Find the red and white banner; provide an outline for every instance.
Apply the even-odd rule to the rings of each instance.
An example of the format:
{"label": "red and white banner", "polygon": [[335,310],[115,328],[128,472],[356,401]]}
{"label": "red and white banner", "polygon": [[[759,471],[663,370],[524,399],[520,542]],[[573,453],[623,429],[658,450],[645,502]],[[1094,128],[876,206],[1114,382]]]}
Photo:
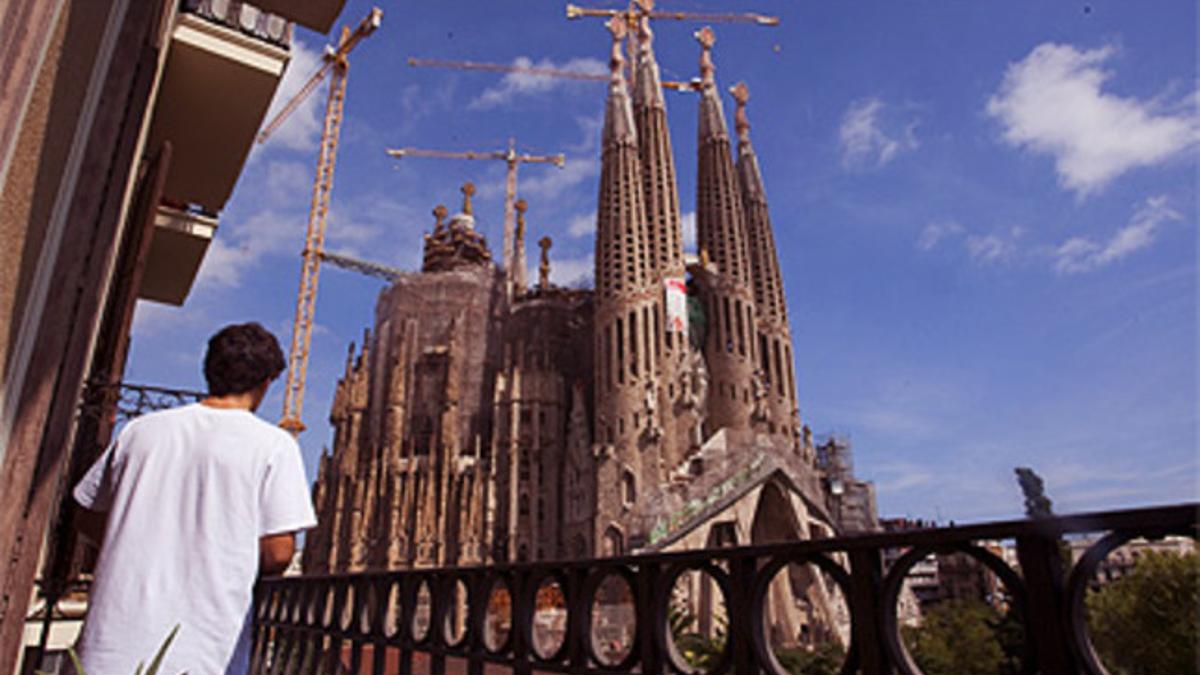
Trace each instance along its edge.
{"label": "red and white banner", "polygon": [[686,339],[688,331],[688,311],[686,282],[684,278],[666,278],[664,281],[667,330],[679,333],[683,339]]}

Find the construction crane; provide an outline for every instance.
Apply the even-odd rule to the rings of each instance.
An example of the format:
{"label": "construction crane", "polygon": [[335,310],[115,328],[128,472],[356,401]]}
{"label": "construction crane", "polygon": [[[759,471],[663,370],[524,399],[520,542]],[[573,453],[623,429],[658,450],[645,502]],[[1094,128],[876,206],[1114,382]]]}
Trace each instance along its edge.
{"label": "construction crane", "polygon": [[403,275],[402,270],[383,264],[359,259],[345,255],[322,251],[317,254],[322,261],[346,270],[377,278],[392,283],[400,279]]}
{"label": "construction crane", "polygon": [[[518,166],[525,163],[549,163],[561,169],[565,166],[565,158],[564,154],[550,155],[538,155],[520,154],[516,152],[515,140],[510,138],[507,150],[478,152],[472,151],[443,151],[412,148],[386,149],[387,154],[395,158],[414,157],[475,160],[498,160],[505,161],[507,165],[503,237],[503,262],[506,274],[506,291],[510,299],[515,289],[525,289],[525,279],[523,242],[514,242],[515,202]],[[518,245],[521,250],[513,250]]]}
{"label": "construction crane", "polygon": [[631,0],[627,10],[582,7],[571,4],[566,5],[567,19],[574,19],[587,17],[602,18],[622,17],[626,19],[628,28],[636,30],[641,18],[694,21],[709,23],[717,22],[732,23],[752,23],[762,26],[777,26],[780,22],[779,18],[755,13],[714,13],[671,11],[655,11],[653,0]]}
{"label": "construction crane", "polygon": [[[780,21],[778,17],[752,13],[718,13],[671,11],[656,11],[654,0],[630,0],[627,9],[591,8],[568,4],[566,8],[567,18],[571,20],[582,18],[625,19],[628,37],[626,43],[628,53],[627,66],[631,72],[636,62],[636,36],[643,19],[690,21],[709,23],[750,23],[767,27],[779,26]],[[668,87],[678,90],[685,90],[693,89],[688,82],[680,86]]]}
{"label": "construction crane", "polygon": [[374,7],[353,31],[344,26],[337,47],[326,47],[321,66],[297,93],[263,129],[257,139],[259,143],[264,143],[312,91],[331,73],[323,126],[304,247],[302,253],[302,266],[287,374],[287,380],[280,426],[296,436],[306,428],[301,419],[320,265],[323,259],[330,260],[323,250],[338,142],[345,101],[350,52],[381,25],[383,11]]}
{"label": "construction crane", "polygon": [[[413,67],[425,67],[523,74],[541,77],[547,77],[607,83],[611,75],[536,66],[522,66],[514,64],[499,64],[495,63],[409,57],[408,64]],[[698,88],[698,80],[686,82],[665,81],[661,83],[664,88],[679,91],[685,91]]]}

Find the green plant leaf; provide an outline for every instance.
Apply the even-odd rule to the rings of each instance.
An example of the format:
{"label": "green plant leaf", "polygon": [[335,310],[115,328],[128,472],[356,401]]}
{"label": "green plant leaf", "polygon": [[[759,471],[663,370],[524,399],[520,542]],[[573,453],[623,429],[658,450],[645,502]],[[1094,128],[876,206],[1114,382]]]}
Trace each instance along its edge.
{"label": "green plant leaf", "polygon": [[[180,629],[180,625],[178,623],[172,630],[159,649],[144,675],[155,675],[159,669],[167,651]],[[139,663],[138,675],[142,675],[141,670],[141,666]]]}
{"label": "green plant leaf", "polygon": [[77,675],[85,675],[85,671],[79,658],[73,647],[68,647],[67,652]]}

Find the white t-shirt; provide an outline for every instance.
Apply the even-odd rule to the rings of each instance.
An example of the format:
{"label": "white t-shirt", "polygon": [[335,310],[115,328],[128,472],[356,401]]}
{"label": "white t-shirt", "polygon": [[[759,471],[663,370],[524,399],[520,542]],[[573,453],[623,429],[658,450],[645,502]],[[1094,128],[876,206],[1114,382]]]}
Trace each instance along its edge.
{"label": "white t-shirt", "polygon": [[298,445],[289,434],[246,411],[195,404],[145,415],[130,422],[75,488],[73,497],[86,508],[107,513],[107,526],[90,594],[89,609],[78,647],[87,675],[130,675],[139,662],[149,662],[173,627],[180,626],[160,672],[198,675],[246,672],[245,650],[252,589],[258,574],[260,537],[311,528],[316,522]]}

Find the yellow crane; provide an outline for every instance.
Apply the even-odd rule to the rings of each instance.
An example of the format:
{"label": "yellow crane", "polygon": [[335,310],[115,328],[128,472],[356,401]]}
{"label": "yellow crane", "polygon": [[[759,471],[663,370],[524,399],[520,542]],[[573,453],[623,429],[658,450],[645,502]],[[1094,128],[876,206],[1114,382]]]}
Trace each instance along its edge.
{"label": "yellow crane", "polygon": [[510,139],[507,150],[489,151],[446,151],[411,148],[387,149],[386,153],[395,158],[414,157],[477,160],[499,160],[507,163],[503,234],[503,260],[506,276],[506,291],[511,299],[514,290],[525,290],[524,252],[523,242],[514,241],[515,200],[517,184],[517,174],[519,165],[527,163],[549,163],[561,169],[566,165],[564,154],[550,155],[534,155],[517,153],[514,139]]}
{"label": "yellow crane", "polygon": [[311,92],[331,73],[323,126],[304,247],[302,253],[302,266],[287,374],[282,416],[279,425],[296,436],[306,428],[301,420],[317,288],[321,261],[326,258],[324,243],[337,149],[345,101],[350,52],[381,25],[383,13],[379,8],[373,8],[354,30],[344,26],[337,47],[326,47],[321,66],[297,93],[262,130],[257,139],[259,143],[265,142]]}

